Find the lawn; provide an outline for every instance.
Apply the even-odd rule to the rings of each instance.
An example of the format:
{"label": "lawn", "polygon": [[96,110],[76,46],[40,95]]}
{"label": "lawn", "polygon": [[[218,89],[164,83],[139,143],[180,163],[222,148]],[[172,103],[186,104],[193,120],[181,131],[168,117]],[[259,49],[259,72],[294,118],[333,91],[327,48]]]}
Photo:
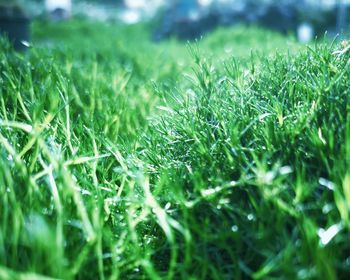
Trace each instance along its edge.
{"label": "lawn", "polygon": [[3,40],[0,47],[0,279],[348,279],[350,275],[350,50],[349,42],[335,43],[322,40],[309,46],[299,45],[291,35],[287,37],[254,27],[240,26],[228,29],[219,29],[196,42],[186,43],[171,39],[157,44],[149,41],[152,25],[121,26],[116,24],[93,23],[82,18],[63,23],[33,22],[33,44],[27,53],[17,54]]}

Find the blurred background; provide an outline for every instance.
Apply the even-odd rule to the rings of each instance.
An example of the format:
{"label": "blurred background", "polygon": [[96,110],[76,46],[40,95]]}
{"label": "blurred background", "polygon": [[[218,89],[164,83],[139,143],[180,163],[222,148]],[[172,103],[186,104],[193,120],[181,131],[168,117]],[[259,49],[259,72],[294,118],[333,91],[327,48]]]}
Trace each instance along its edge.
{"label": "blurred background", "polygon": [[37,18],[53,21],[65,21],[75,17],[85,17],[95,21],[114,22],[119,22],[123,24],[136,24],[140,22],[153,22],[153,28],[149,37],[155,41],[160,41],[171,37],[175,37],[181,40],[192,40],[201,37],[220,26],[247,25],[255,25],[287,34],[292,34],[301,42],[308,42],[314,38],[326,35],[334,38],[338,33],[345,37],[349,32],[349,16],[350,0],[217,0],[86,0],[0,0],[0,28],[1,34],[6,34],[15,44],[16,48],[21,48],[21,41],[29,41],[30,34],[29,27],[31,21]]}

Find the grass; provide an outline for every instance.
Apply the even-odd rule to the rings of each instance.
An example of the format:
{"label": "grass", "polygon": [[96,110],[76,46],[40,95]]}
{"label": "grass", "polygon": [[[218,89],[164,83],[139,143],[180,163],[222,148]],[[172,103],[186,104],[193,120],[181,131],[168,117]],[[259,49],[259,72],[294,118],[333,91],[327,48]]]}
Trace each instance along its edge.
{"label": "grass", "polygon": [[34,46],[24,55],[14,53],[4,41],[1,45],[0,60],[0,279],[190,279],[347,279],[350,274],[350,182],[349,47],[345,44],[318,43],[311,47],[300,46],[291,39],[255,28],[239,27],[219,30],[188,47],[174,39],[160,44],[150,43],[147,36],[150,26],[128,27],[91,23],[81,19],[67,23],[53,24],[38,22],[33,25]]}

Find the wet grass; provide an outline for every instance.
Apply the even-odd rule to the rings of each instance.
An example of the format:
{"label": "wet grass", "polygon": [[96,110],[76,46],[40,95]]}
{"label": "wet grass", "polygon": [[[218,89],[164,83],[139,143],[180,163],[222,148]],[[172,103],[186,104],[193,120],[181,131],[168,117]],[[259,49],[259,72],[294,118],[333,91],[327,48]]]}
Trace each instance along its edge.
{"label": "wet grass", "polygon": [[349,48],[347,44],[320,43],[311,47],[300,46],[291,39],[258,29],[241,27],[219,30],[200,41],[187,46],[174,40],[156,44],[148,41],[148,26],[123,27],[114,25],[94,24],[81,20],[56,25],[36,21],[33,28],[34,45],[26,55],[16,54],[3,41],[0,54],[0,279],[250,279],[347,279],[350,274],[350,185]]}

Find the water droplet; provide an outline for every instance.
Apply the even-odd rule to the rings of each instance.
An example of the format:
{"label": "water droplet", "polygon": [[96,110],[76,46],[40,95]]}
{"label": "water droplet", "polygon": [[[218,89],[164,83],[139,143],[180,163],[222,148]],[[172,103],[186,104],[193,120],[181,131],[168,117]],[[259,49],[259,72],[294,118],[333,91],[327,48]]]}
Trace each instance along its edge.
{"label": "water droplet", "polygon": [[226,198],[221,198],[219,201],[219,205],[225,205],[230,203],[230,200]]}
{"label": "water droplet", "polygon": [[248,214],[247,218],[250,222],[251,221],[255,220],[255,218],[254,214],[250,213],[251,214]]}
{"label": "water droplet", "polygon": [[91,192],[87,191],[89,190],[82,189],[81,191],[82,195],[91,195]]}
{"label": "water droplet", "polygon": [[30,47],[31,46],[29,42],[24,40],[22,40],[21,43],[23,45],[26,47]]}
{"label": "water droplet", "polygon": [[321,245],[325,246],[339,233],[342,229],[342,228],[341,224],[334,224],[326,230],[322,228],[321,227],[318,231],[318,237],[319,235]]}
{"label": "water droplet", "polygon": [[113,257],[113,254],[111,253],[104,253],[102,257],[104,258],[102,259],[108,259]]}
{"label": "water droplet", "polygon": [[225,53],[229,54],[229,52],[230,54],[233,50],[232,46],[231,46],[227,44],[227,45],[224,46],[224,49]]}
{"label": "water droplet", "polygon": [[319,177],[319,183],[320,185],[325,187],[328,188],[328,189],[333,191],[335,187],[334,183],[326,179],[321,177],[320,179]]}
{"label": "water droplet", "polygon": [[231,228],[231,229],[233,232],[237,232],[238,230],[238,226],[237,225],[233,225]]}
{"label": "water droplet", "polygon": [[282,175],[286,175],[292,173],[293,171],[293,169],[289,166],[284,166],[279,169],[279,173]]}
{"label": "water droplet", "polygon": [[165,205],[164,209],[167,210],[171,207],[171,203],[169,202]]}
{"label": "water droplet", "polygon": [[236,181],[232,181],[228,184],[231,186],[232,186],[232,187],[237,185],[237,182]]}
{"label": "water droplet", "polygon": [[333,205],[331,204],[327,204],[323,206],[322,211],[323,214],[327,214],[333,209]]}

